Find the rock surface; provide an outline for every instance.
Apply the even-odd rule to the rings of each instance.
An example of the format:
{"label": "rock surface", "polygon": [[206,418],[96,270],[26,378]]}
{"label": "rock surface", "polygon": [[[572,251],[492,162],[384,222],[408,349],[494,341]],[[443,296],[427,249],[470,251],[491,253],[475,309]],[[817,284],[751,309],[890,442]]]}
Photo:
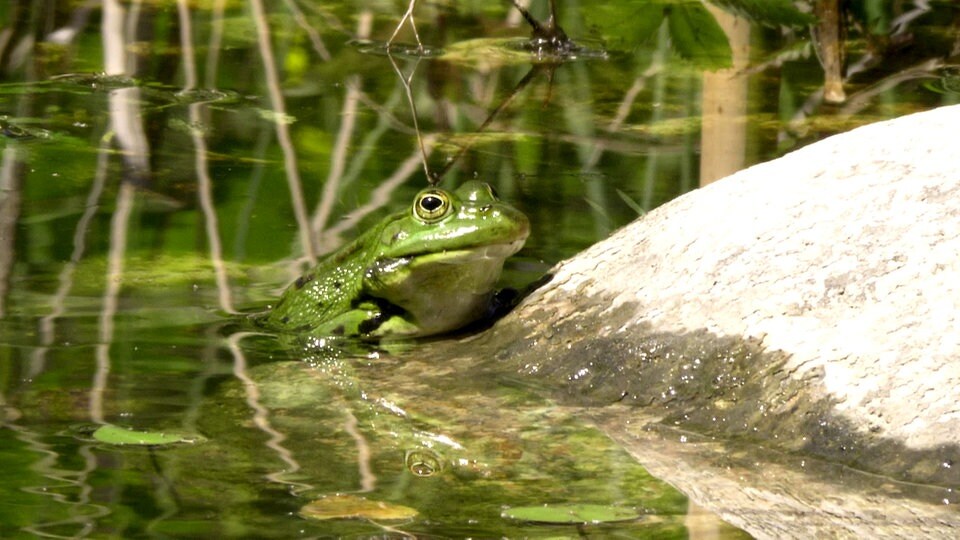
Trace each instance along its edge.
{"label": "rock surface", "polygon": [[960,125],[960,105],[866,126],[811,145],[770,162],[754,166],[662,206],[555,269],[551,281],[526,298],[518,308],[478,341],[496,350],[498,363],[548,386],[569,403],[593,405],[621,402],[660,411],[664,422],[699,431],[766,441],[790,451],[801,451],[906,480],[951,487],[960,487],[960,159],[956,158],[956,126]]}

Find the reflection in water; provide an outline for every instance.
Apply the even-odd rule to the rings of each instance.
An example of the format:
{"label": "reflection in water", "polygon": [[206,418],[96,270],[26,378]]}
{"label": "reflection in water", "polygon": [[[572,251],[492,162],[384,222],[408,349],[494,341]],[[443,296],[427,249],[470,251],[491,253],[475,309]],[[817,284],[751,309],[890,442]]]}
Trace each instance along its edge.
{"label": "reflection in water", "polygon": [[270,438],[263,444],[274,452],[287,467],[283,469],[266,475],[271,481],[290,486],[294,488],[293,493],[306,490],[313,489],[312,485],[285,480],[284,475],[292,475],[301,470],[301,466],[294,457],[293,453],[284,446],[283,442],[287,439],[286,435],[272,426],[269,419],[270,413],[268,409],[262,405],[260,389],[257,383],[249,376],[246,356],[240,346],[241,341],[252,334],[245,332],[238,332],[229,336],[225,343],[233,358],[233,374],[241,383],[244,391],[245,401],[252,411],[252,421],[255,427],[265,433]]}
{"label": "reflection in water", "polygon": [[42,484],[25,486],[21,489],[26,493],[39,496],[67,509],[66,517],[60,519],[46,520],[22,528],[25,533],[46,537],[64,534],[68,537],[84,537],[96,531],[97,519],[108,515],[111,511],[109,507],[95,502],[92,486],[88,482],[88,477],[96,468],[96,459],[91,450],[91,445],[83,444],[76,449],[76,454],[80,459],[81,467],[77,470],[63,468],[60,462],[62,457],[53,445],[45,443],[40,435],[20,426],[4,426],[14,431],[17,439],[25,445],[28,452],[41,456],[31,463],[31,470],[37,473],[43,481]]}
{"label": "reflection in water", "polygon": [[111,221],[110,247],[107,260],[106,281],[103,294],[103,301],[99,319],[99,333],[96,345],[96,367],[91,385],[89,411],[91,420],[97,423],[106,422],[104,411],[104,394],[107,390],[108,378],[111,369],[110,350],[114,340],[114,319],[117,313],[119,291],[123,280],[123,264],[127,241],[126,233],[129,227],[129,220],[133,202],[134,190],[132,184],[125,182],[120,185],[116,208]]}
{"label": "reflection in water", "polygon": [[[571,534],[570,530],[501,523],[500,505],[582,500],[652,508],[645,519],[678,535],[686,532],[674,515],[690,514],[682,497],[653,480],[618,448],[576,417],[507,384],[475,375],[468,360],[419,365],[414,358],[352,359],[350,388],[331,383],[319,369],[287,379],[269,364],[305,355],[240,329],[221,334],[222,314],[270,303],[283,283],[386,212],[407,203],[430,178],[426,162],[451,186],[478,176],[531,216],[535,234],[507,277],[519,286],[638,215],[705,181],[849,126],[958,100],[947,78],[956,30],[932,26],[949,8],[938,2],[876,8],[890,29],[881,31],[864,20],[846,30],[868,51],[845,69],[846,104],[834,108],[843,50],[860,46],[823,37],[808,42],[806,23],[766,26],[714,12],[734,51],[732,71],[703,73],[704,57],[684,37],[681,15],[704,16],[696,2],[647,19],[629,11],[643,2],[560,3],[555,18],[576,42],[601,44],[606,54],[583,54],[549,70],[507,43],[528,34],[519,13],[506,3],[482,7],[408,2],[391,7],[332,2],[158,3],[108,1],[79,3],[12,1],[0,16],[0,120],[4,145],[0,170],[0,381],[7,448],[0,495],[25,511],[0,517],[0,535],[162,535],[187,529],[198,536],[296,534],[306,525],[293,517],[308,497],[350,490],[434,512],[410,530],[443,536]],[[150,428],[195,427],[214,435],[211,443],[190,448],[121,451],[76,438],[73,425],[92,421]],[[418,51],[401,49],[396,32],[416,22]],[[355,43],[378,39],[400,54],[398,58],[368,53]],[[373,534],[392,529],[340,522],[343,534]],[[524,4],[543,20],[547,3]],[[824,72],[817,67],[813,45],[822,53]]]}
{"label": "reflection in water", "polygon": [[824,71],[823,99],[828,103],[835,104],[842,103],[847,99],[843,86],[843,72],[844,52],[841,34],[842,30],[840,23],[841,16],[839,3],[835,0],[815,0],[814,5],[814,11],[817,21],[811,28],[812,41],[815,49]]}
{"label": "reflection in water", "polygon": [[[199,201],[204,217],[207,239],[210,249],[210,258],[215,273],[220,307],[225,313],[238,314],[233,305],[232,296],[227,277],[216,211],[213,203],[212,186],[209,170],[207,145],[202,126],[206,123],[206,103],[197,102],[188,105],[191,137],[193,141]],[[184,52],[184,74],[185,82],[183,92],[190,92],[197,86],[198,79],[194,57],[193,34],[189,10],[182,0],[177,8],[181,34],[181,46]],[[216,55],[208,56],[207,72],[212,73],[216,65]],[[211,39],[217,38],[215,33]]]}
{"label": "reflection in water", "polygon": [[371,452],[370,447],[366,439],[363,435],[357,428],[358,423],[356,417],[348,410],[344,411],[347,418],[344,424],[344,429],[356,443],[356,456],[360,478],[360,492],[372,492],[376,487],[376,476],[373,472],[370,465]]}
{"label": "reflection in water", "polygon": [[287,110],[280,83],[274,54],[272,48],[270,31],[267,25],[266,13],[260,0],[251,0],[250,4],[256,29],[257,40],[271,106],[278,143],[283,153],[285,170],[294,214],[300,233],[300,239],[303,255],[311,265],[316,263],[315,246],[310,233],[298,163],[289,130]]}
{"label": "reflection in water", "polygon": [[732,54],[732,67],[704,73],[703,78],[700,177],[701,186],[720,179],[744,168],[746,160],[747,118],[747,98],[749,79],[743,71],[749,66],[750,50],[750,28],[746,20],[714,8],[711,11],[726,34],[730,42]]}
{"label": "reflection in water", "polygon": [[9,294],[8,288],[12,275],[12,269],[15,259],[15,230],[20,214],[21,199],[20,192],[21,170],[24,165],[21,159],[17,148],[11,145],[4,148],[0,165],[0,319],[7,315],[6,305]]}

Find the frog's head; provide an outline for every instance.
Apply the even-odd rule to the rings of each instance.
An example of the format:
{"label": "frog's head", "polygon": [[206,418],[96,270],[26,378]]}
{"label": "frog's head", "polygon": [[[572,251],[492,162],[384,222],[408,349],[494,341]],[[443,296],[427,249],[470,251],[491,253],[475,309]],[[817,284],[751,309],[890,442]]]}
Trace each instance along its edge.
{"label": "frog's head", "polygon": [[487,184],[471,180],[453,192],[437,188],[424,189],[415,198],[411,209],[388,220],[381,230],[374,256],[364,272],[364,292],[369,296],[386,300],[401,310],[402,314],[381,325],[378,332],[414,335],[430,335],[454,330],[482,317],[487,309],[505,260],[521,248],[529,233],[529,222],[524,214],[498,199]]}
{"label": "frog's head", "polygon": [[433,254],[439,256],[446,254],[454,257],[455,252],[482,252],[488,257],[505,259],[521,248],[529,233],[529,221],[523,213],[498,199],[488,184],[476,181],[469,181],[453,192],[437,188],[428,188],[418,193],[409,211],[391,222],[383,229],[380,238],[381,256],[391,258],[416,258]]}

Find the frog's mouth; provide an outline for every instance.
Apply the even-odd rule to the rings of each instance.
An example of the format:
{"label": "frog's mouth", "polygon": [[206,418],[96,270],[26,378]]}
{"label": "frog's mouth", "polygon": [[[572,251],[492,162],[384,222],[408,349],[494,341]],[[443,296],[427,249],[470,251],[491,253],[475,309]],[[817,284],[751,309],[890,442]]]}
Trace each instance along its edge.
{"label": "frog's mouth", "polygon": [[525,242],[525,238],[511,242],[490,244],[461,249],[454,249],[431,252],[418,255],[409,255],[403,258],[412,259],[416,265],[418,261],[451,264],[459,264],[482,260],[504,260],[520,250]]}

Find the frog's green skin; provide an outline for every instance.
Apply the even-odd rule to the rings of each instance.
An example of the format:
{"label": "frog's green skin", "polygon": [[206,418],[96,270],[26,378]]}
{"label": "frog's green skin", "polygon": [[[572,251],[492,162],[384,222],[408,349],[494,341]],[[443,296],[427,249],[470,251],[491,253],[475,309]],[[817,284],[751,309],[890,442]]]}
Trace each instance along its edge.
{"label": "frog's green skin", "polygon": [[486,313],[505,259],[521,249],[529,233],[529,222],[524,214],[498,199],[487,184],[471,180],[452,193],[435,187],[421,191],[414,200],[412,208],[388,217],[354,241],[329,256],[289,286],[274,308],[260,320],[264,326],[310,336],[353,336],[363,338],[390,336],[420,337],[456,330],[480,318]]}

